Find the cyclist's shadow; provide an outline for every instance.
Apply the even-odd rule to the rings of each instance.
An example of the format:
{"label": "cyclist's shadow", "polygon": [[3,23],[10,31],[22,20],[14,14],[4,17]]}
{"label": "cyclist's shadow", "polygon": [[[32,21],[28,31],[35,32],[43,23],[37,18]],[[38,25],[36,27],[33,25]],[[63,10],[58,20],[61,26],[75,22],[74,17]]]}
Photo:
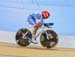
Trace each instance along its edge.
{"label": "cyclist's shadow", "polygon": [[35,46],[37,47],[33,46],[29,46],[24,48],[29,49],[41,50],[53,50],[51,51],[55,50],[54,51],[59,49],[57,47],[49,48],[44,47],[40,46]]}

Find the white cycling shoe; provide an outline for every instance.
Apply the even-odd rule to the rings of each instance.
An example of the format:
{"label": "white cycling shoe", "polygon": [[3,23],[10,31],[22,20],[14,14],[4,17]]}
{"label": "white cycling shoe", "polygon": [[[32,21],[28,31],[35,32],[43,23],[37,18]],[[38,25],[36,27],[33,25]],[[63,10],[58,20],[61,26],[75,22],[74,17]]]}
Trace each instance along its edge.
{"label": "white cycling shoe", "polygon": [[35,40],[31,40],[31,43],[37,44],[39,43]]}
{"label": "white cycling shoe", "polygon": [[39,43],[35,40],[37,39],[35,39],[31,38],[33,39],[27,39],[29,40],[29,44],[30,43],[38,44]]}
{"label": "white cycling shoe", "polygon": [[30,43],[38,44],[38,41],[37,43],[36,38],[34,34],[33,37],[33,38],[29,40],[29,44]]}

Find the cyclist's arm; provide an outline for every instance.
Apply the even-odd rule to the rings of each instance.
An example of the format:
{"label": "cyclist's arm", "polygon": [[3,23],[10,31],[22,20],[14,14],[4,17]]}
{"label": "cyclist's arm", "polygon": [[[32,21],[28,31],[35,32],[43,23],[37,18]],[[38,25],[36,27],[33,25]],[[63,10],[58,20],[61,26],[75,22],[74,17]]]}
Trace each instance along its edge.
{"label": "cyclist's arm", "polygon": [[45,24],[43,20],[41,16],[40,20],[42,25],[47,24],[46,22]]}

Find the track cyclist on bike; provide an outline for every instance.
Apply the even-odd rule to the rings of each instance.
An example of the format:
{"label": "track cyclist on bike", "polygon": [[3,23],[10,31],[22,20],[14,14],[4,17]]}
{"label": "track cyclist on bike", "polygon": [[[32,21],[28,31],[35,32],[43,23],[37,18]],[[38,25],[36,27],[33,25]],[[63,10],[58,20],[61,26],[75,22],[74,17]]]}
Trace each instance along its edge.
{"label": "track cyclist on bike", "polygon": [[27,19],[28,23],[34,27],[33,33],[33,37],[32,41],[33,43],[37,43],[36,40],[35,36],[38,29],[44,24],[43,20],[48,19],[50,17],[50,13],[47,11],[42,11],[41,14],[36,12],[33,13],[29,15]]}

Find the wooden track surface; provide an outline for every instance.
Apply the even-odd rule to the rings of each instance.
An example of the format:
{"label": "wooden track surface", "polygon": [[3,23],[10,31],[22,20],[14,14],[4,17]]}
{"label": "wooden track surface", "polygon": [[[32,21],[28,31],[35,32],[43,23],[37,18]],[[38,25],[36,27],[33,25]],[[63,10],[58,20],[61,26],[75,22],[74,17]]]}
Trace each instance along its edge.
{"label": "wooden track surface", "polygon": [[71,49],[67,48],[69,49],[65,48],[56,48],[56,47],[52,49],[49,49],[37,46],[21,47],[15,44],[4,43],[0,43],[0,57],[75,57],[75,49]]}

